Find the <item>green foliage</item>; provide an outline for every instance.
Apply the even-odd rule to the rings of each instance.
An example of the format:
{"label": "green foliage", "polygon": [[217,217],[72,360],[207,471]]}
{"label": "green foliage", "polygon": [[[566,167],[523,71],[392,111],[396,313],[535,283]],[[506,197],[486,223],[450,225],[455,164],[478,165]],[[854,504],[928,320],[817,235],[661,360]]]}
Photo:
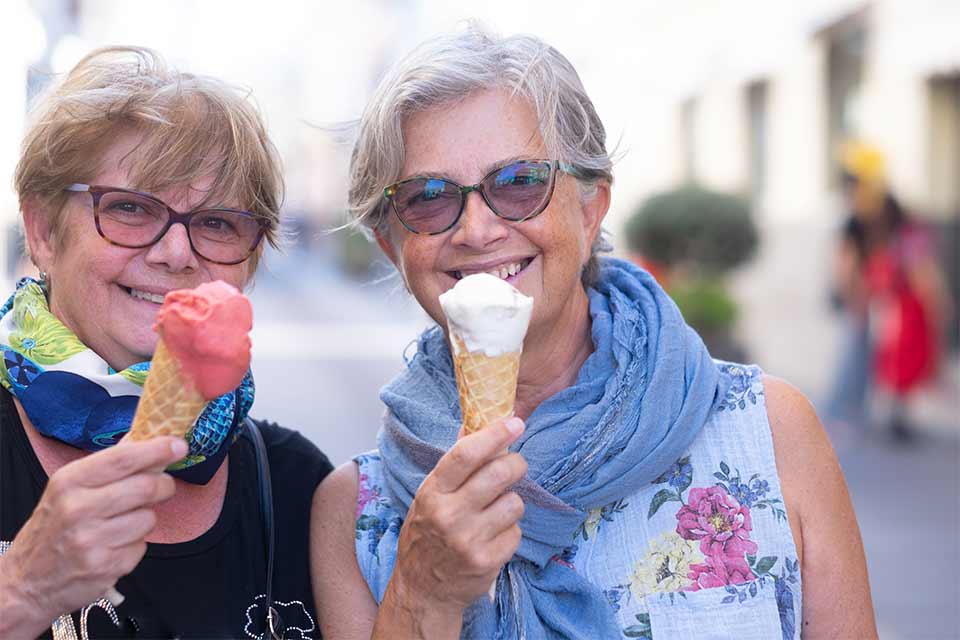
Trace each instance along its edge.
{"label": "green foliage", "polygon": [[737,307],[722,284],[715,280],[698,279],[676,282],[669,287],[668,292],[679,308],[687,323],[702,335],[725,329],[733,325],[737,314]]}
{"label": "green foliage", "polygon": [[718,275],[744,263],[752,257],[758,244],[758,233],[752,219],[747,201],[735,196],[708,190],[692,185],[654,195],[645,201],[627,222],[624,232],[629,249],[666,268],[689,266],[702,273]]}

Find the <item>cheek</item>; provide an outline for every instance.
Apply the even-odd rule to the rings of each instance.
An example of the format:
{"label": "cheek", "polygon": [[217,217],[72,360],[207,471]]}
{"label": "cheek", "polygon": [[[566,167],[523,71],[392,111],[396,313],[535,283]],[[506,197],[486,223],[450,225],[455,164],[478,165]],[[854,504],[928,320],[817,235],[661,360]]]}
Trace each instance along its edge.
{"label": "cheek", "polygon": [[243,264],[230,266],[226,265],[216,265],[217,269],[211,269],[208,278],[210,281],[221,280],[233,286],[243,293],[253,274],[253,270],[249,263],[241,263]]}

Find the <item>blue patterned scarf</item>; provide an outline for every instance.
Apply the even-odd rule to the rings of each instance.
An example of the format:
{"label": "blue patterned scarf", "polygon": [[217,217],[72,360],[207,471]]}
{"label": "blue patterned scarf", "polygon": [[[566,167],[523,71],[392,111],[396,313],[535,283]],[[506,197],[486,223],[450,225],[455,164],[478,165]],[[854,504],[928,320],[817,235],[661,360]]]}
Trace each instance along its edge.
{"label": "blue patterned scarf", "polygon": [[[150,367],[150,362],[139,363],[121,371],[115,371],[50,312],[42,283],[24,277],[0,311],[0,384],[17,398],[34,427],[42,434],[87,451],[97,451],[116,444],[129,429]],[[174,476],[195,484],[206,484],[220,466],[253,402],[255,388],[249,370],[239,388],[210,402],[187,436],[190,447],[188,457],[168,469]]]}
{"label": "blue patterned scarf", "polygon": [[[481,598],[465,612],[462,638],[588,639],[621,637],[613,613],[600,589],[586,581],[561,558],[589,511],[635,493],[656,478],[687,449],[726,392],[725,381],[697,334],[685,324],[679,310],[649,274],[625,261],[603,259],[598,285],[588,290],[594,351],[585,361],[574,384],[543,402],[528,419],[526,432],[511,448],[522,453],[529,465],[528,477],[514,488],[526,501],[521,547],[499,576],[496,602]],[[461,418],[451,357],[444,334],[437,326],[420,336],[417,353],[408,363],[408,368],[382,391],[381,398],[389,409],[378,438],[388,490],[394,505],[404,517],[421,482],[455,441]]]}

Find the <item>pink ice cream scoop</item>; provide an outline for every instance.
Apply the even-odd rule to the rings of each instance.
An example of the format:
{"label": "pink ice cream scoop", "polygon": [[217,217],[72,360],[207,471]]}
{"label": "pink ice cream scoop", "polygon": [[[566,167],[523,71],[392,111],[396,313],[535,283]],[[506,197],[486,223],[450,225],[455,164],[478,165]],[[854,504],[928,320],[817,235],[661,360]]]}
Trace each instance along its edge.
{"label": "pink ice cream scoop", "polygon": [[192,289],[176,290],[168,293],[158,314],[154,329],[178,362],[181,376],[189,380],[205,399],[211,400],[235,389],[241,382],[250,365],[251,349],[252,308],[249,300],[234,287],[222,281],[213,281]]}

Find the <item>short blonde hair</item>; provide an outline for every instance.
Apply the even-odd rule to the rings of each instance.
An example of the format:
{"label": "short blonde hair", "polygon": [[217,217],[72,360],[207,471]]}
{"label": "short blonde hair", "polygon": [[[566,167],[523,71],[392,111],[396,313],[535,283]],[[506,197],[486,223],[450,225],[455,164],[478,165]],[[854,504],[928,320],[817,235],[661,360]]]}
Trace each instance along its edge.
{"label": "short blonde hair", "polygon": [[[529,101],[538,117],[540,133],[550,156],[572,166],[582,197],[590,197],[599,181],[613,182],[613,161],[606,147],[605,129],[574,67],[559,51],[536,37],[525,35],[499,37],[474,21],[464,30],[426,41],[397,63],[381,81],[362,115],[350,165],[349,214],[354,226],[381,229],[387,214],[383,189],[399,179],[404,157],[403,123],[410,115],[450,104],[475,92],[487,89],[503,88]],[[610,248],[602,233],[597,235],[584,275],[584,284],[591,285],[598,274],[597,254]]]}
{"label": "short blonde hair", "polygon": [[[31,111],[15,175],[15,187],[22,204],[26,198],[38,198],[47,209],[55,241],[62,242],[61,213],[67,196],[62,189],[73,183],[90,182],[117,134],[129,130],[141,136],[140,144],[130,158],[130,177],[136,189],[155,192],[191,184],[210,175],[214,178],[202,204],[231,204],[268,218],[272,224],[265,237],[276,247],[284,185],[279,155],[267,134],[265,124],[246,92],[213,78],[180,72],[168,66],[157,52],[142,47],[106,47],[93,51],[39,97]],[[255,268],[260,251],[251,257]]]}

